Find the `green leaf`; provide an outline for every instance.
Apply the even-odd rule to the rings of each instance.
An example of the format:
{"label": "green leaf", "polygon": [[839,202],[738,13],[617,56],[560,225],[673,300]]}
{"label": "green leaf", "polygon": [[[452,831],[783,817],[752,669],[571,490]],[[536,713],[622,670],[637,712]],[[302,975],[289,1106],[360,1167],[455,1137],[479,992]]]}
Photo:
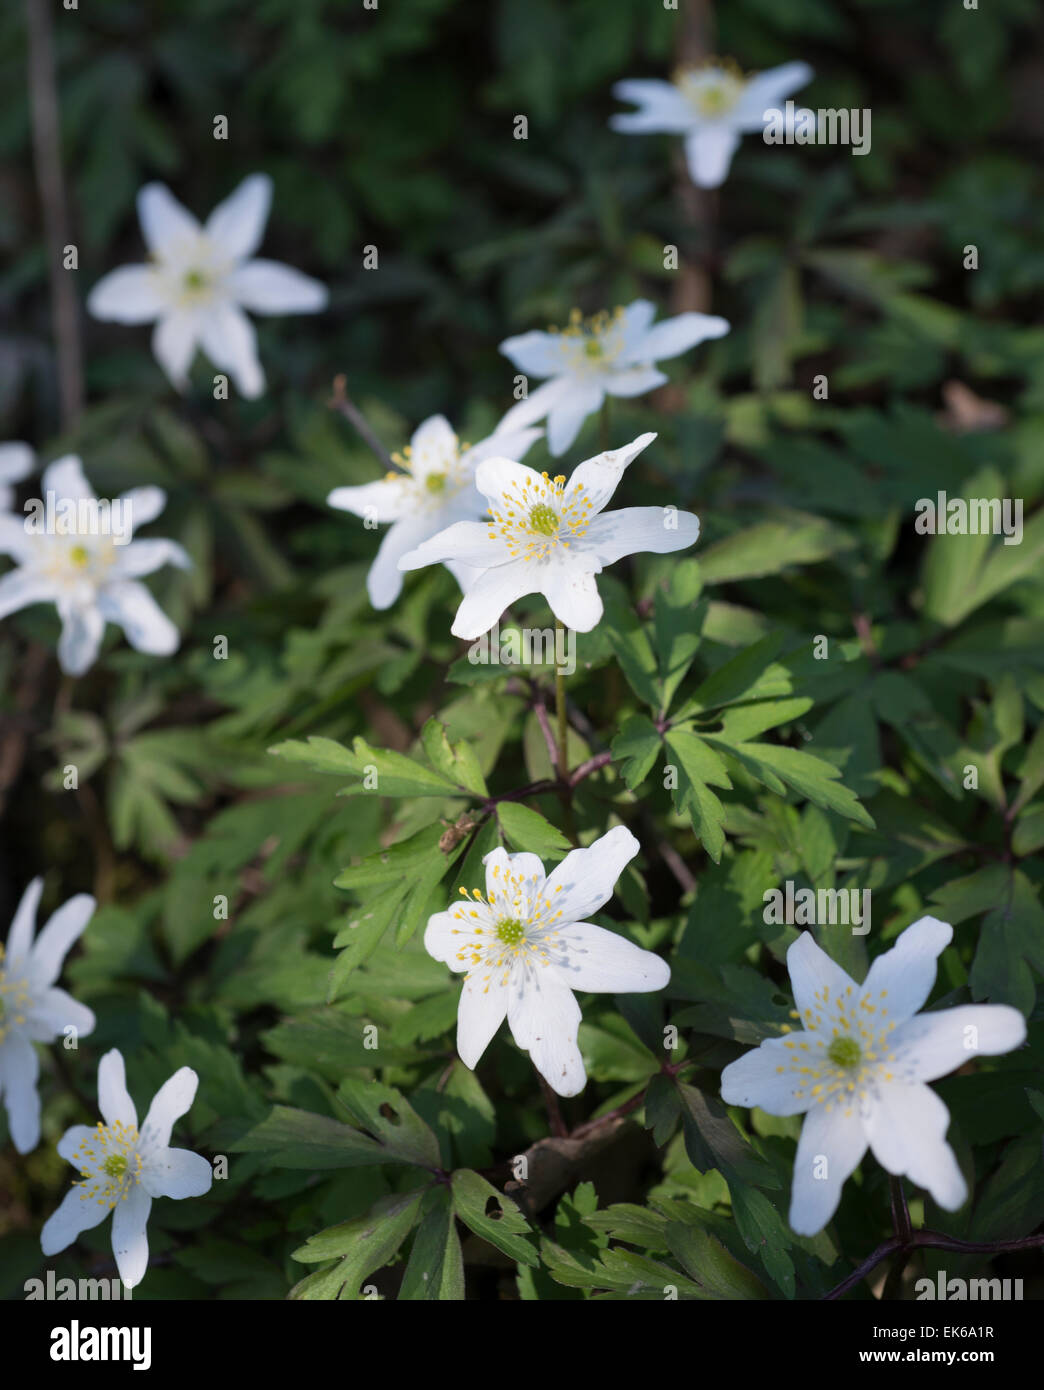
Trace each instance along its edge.
{"label": "green leaf", "polygon": [[421,737],[425,752],[437,771],[457,785],[462,787],[478,796],[488,797],[488,790],[475,751],[465,739],[451,746],[444,726],[438,719],[432,718],[425,723]]}
{"label": "green leaf", "polygon": [[456,1229],[451,1197],[443,1186],[428,1196],[429,1207],[416,1234],[398,1297],[402,1301],[462,1301],[465,1296],[464,1270],[460,1242]]}
{"label": "green leaf", "polygon": [[633,791],[644,781],[654,765],[662,745],[662,736],[648,717],[644,715],[634,715],[627,719],[611,743],[613,759],[621,763],[621,772],[628,788]]}
{"label": "green leaf", "polygon": [[573,849],[569,840],[540,813],[518,802],[503,801],[497,804],[497,817],[505,837],[516,850],[532,852],[540,857],[561,855]]}
{"label": "green leaf", "polygon": [[418,1219],[424,1190],[382,1198],[364,1215],[327,1228],[311,1238],[292,1253],[292,1258],[305,1264],[335,1259],[335,1264],[299,1282],[288,1296],[296,1300],[355,1300],[366,1277],[389,1263]]}
{"label": "green leaf", "polygon": [[706,584],[717,584],[777,574],[794,565],[814,564],[854,545],[855,541],[835,521],[795,511],[788,512],[735,534],[703,551],[700,558],[701,573]]}
{"label": "green leaf", "polygon": [[[540,1263],[536,1247],[525,1237],[531,1234],[529,1223],[514,1202],[473,1171],[463,1168],[452,1175],[453,1204],[456,1215],[477,1235],[488,1241],[510,1257],[526,1265],[535,1266]],[[490,1201],[496,1202],[497,1210],[492,1213],[486,1211]]]}
{"label": "green leaf", "polygon": [[768,1298],[768,1292],[757,1276],[738,1261],[709,1233],[696,1226],[669,1221],[665,1232],[671,1253],[680,1261],[686,1272],[699,1288],[701,1298],[750,1301]]}
{"label": "green leaf", "polygon": [[289,1107],[275,1106],[268,1117],[230,1145],[233,1152],[264,1154],[271,1163],[281,1167],[303,1169],[351,1168],[398,1160],[386,1159],[380,1144],[350,1127],[328,1117]]}

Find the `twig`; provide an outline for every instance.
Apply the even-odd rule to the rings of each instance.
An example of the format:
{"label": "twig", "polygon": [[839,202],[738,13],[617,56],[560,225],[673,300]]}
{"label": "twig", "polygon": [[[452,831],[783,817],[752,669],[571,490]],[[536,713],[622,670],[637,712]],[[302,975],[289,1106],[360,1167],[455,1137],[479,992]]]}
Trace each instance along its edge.
{"label": "twig", "polygon": [[61,264],[65,247],[70,244],[67,204],[61,164],[60,125],[53,43],[51,0],[27,0],[28,65],[35,175],[42,207],[56,351],[60,414],[64,430],[72,426],[82,411],[84,395],[83,362],[79,326],[79,307],[73,277]]}
{"label": "twig", "polygon": [[332,395],[327,405],[346,418],[375,455],[386,471],[392,473],[405,472],[394,461],[374,432],[365,418],[346,393],[346,375],[338,374],[333,380]]}

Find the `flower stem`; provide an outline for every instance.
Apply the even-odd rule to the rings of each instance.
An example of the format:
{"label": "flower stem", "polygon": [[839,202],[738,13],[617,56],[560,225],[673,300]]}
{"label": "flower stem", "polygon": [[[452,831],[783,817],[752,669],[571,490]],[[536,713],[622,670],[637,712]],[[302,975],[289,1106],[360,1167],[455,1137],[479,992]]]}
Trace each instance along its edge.
{"label": "flower stem", "polygon": [[[568,762],[568,726],[565,690],[565,676],[560,665],[556,665],[555,673],[556,691],[557,740],[557,772],[560,785],[563,809],[564,831],[571,842],[576,843],[576,830],[571,801],[572,790],[569,783]],[[556,617],[556,650],[558,650],[557,634],[564,631],[563,625]]]}

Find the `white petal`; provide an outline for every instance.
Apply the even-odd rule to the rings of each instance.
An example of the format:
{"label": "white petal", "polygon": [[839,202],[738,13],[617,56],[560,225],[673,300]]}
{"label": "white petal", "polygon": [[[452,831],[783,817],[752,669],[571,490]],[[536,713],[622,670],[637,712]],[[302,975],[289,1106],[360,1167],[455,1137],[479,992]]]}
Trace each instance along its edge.
{"label": "white petal", "polygon": [[561,335],[538,331],[533,331],[511,337],[500,343],[498,350],[504,355],[525,375],[539,378],[552,377],[563,370],[564,355]]}
{"label": "white petal", "polygon": [[910,1080],[929,1081],[947,1075],[978,1055],[998,1055],[1012,1051],[1026,1040],[1025,1018],[1018,1010],[1006,1005],[969,1005],[919,1015],[902,1024],[891,1036],[890,1047],[895,1061],[889,1068]]}
{"label": "white petal", "polygon": [[399,567],[403,570],[411,570],[452,559],[483,569],[505,565],[509,558],[506,544],[499,538],[490,539],[488,523],[463,521],[455,523],[426,540],[401,558]]}
{"label": "white petal", "polygon": [[704,125],[687,136],[685,142],[685,151],[691,178],[698,187],[713,188],[720,186],[727,176],[733,155],[740,142],[740,135],[728,125],[714,126]]}
{"label": "white petal", "polygon": [[31,956],[31,967],[34,983],[39,987],[48,987],[56,980],[61,971],[65,956],[86,928],[95,910],[96,902],[92,896],[78,893],[55,911],[38,935]]}
{"label": "white petal", "polygon": [[75,1125],[66,1130],[56,1146],[59,1156],[78,1167],[73,1155],[79,1150],[82,1143],[95,1137],[96,1131],[93,1127],[86,1125]]}
{"label": "white petal", "polygon": [[620,935],[587,922],[576,922],[558,931],[552,951],[552,965],[571,990],[628,994],[650,992],[665,988],[670,979],[670,968],[660,956],[639,947]]}
{"label": "white petal", "polygon": [[199,321],[195,314],[184,312],[170,313],[158,321],[152,336],[152,351],[157,361],[175,388],[182,392],[187,384],[187,373],[196,351]]}
{"label": "white petal", "polygon": [[455,579],[463,594],[467,594],[473,586],[486,571],[482,569],[460,563],[456,561],[444,561],[445,567]]}
{"label": "white petal", "polygon": [[254,174],[245,178],[235,190],[212,211],[206,223],[206,235],[215,242],[226,255],[235,260],[243,260],[253,255],[261,241],[270,208],[272,192],[272,180],[265,174]]}
{"label": "white petal", "polygon": [[498,432],[512,431],[530,426],[544,418],[558,401],[572,389],[572,378],[565,376],[559,376],[545,382],[514,405],[505,413],[498,427]]}
{"label": "white petal", "polygon": [[415,550],[422,541],[430,537],[432,528],[430,519],[422,517],[409,517],[394,523],[384,535],[367,576],[367,591],[373,607],[379,611],[388,609],[398,598],[403,586],[403,572],[398,565],[403,556]]}
{"label": "white petal", "polygon": [[616,882],[623,870],[639,851],[639,842],[625,826],[616,826],[589,847],[573,850],[557,865],[548,878],[545,893],[546,898],[554,903],[556,911],[561,909],[563,924],[583,921],[603,906],[613,895]]}
{"label": "white petal", "polygon": [[634,344],[643,339],[656,315],[657,309],[653,300],[637,299],[624,308],[618,331],[623,348],[623,355],[628,361],[635,360],[630,354]]}
{"label": "white petal", "polygon": [[0,619],[24,608],[40,602],[53,602],[55,598],[55,583],[45,575],[31,570],[15,569],[0,577]]}
{"label": "white petal", "polygon": [[601,512],[614,493],[626,469],[636,456],[658,437],[654,432],[646,432],[622,448],[605,451],[580,463],[572,473],[563,495],[564,505],[587,505],[592,516]]}
{"label": "white petal", "polygon": [[469,640],[475,639],[492,627],[510,604],[524,595],[535,592],[534,567],[523,560],[516,560],[484,571],[464,595],[451,627],[453,635]]}
{"label": "white petal", "polygon": [[627,508],[606,512],[596,517],[576,547],[578,559],[588,555],[596,556],[600,567],[613,563],[626,555],[644,552],[662,554],[685,549],[694,544],[700,535],[700,520],[692,513],[675,511],[655,506]]}
{"label": "white petal", "polygon": [[26,530],[27,517],[12,513],[0,513],[0,554],[8,555],[20,563],[32,558],[34,553],[38,553],[39,537]]}
{"label": "white petal", "polygon": [[592,568],[584,568],[579,562],[564,558],[551,561],[539,569],[541,589],[555,617],[563,626],[576,632],[590,632],[596,627],[603,614],[603,605]]}
{"label": "white petal", "polygon": [[98,1225],[109,1215],[110,1209],[107,1204],[82,1197],[82,1187],[73,1186],[63,1199],[60,1205],[43,1226],[40,1237],[41,1248],[44,1255],[49,1256],[59,1253],[73,1243],[81,1233]]}
{"label": "white petal", "polygon": [[536,896],[542,888],[546,877],[543,864],[538,856],[529,852],[520,852],[509,855],[503,847],[498,847],[483,857],[485,869],[485,884],[487,901],[504,889],[509,874],[516,879],[524,879],[532,896]]}
{"label": "white petal", "polygon": [[[804,1113],[812,1104],[807,1088],[799,1085],[791,1069],[791,1059],[786,1046],[788,1038],[770,1038],[724,1068],[721,1078],[721,1096],[727,1104],[760,1108],[769,1114],[783,1116]],[[799,1033],[790,1035],[789,1041],[799,1041],[806,1035]],[[802,1090],[801,1097],[795,1093]]]}
{"label": "white petal", "polygon": [[764,111],[781,109],[785,99],[812,79],[813,71],[809,65],[796,60],[757,74],[748,81],[739,99],[729,115],[730,119],[739,129],[747,131],[761,131],[764,126]]}
{"label": "white petal", "polygon": [[183,569],[192,568],[192,561],[182,546],[173,540],[156,538],[132,541],[116,550],[117,560],[109,574],[121,580],[135,578],[150,574],[167,564]]}
{"label": "white petal", "polygon": [[58,649],[58,656],[61,669],[68,674],[78,676],[84,674],[96,660],[104,632],[104,619],[96,606],[64,607],[61,613],[63,622]]}
{"label": "white petal", "polygon": [[[446,417],[437,413],[423,421],[414,432],[410,441],[411,455],[455,455],[458,447],[458,439]],[[415,459],[411,457],[411,463],[415,463]]]}
{"label": "white petal", "polygon": [[130,518],[130,527],[132,531],[146,525],[157,518],[164,510],[167,499],[166,491],[158,486],[149,485],[126,490],[117,500],[122,503],[126,512]]}
{"label": "white petal", "polygon": [[163,1197],[182,1199],[201,1196],[210,1190],[213,1178],[211,1164],[205,1157],[189,1150],[178,1148],[165,1148],[151,1155],[143,1168],[141,1184],[152,1198]]}
{"label": "white petal", "polygon": [[520,461],[534,442],[543,435],[544,431],[538,427],[510,430],[504,429],[502,421],[496,431],[486,439],[475,444],[463,454],[464,462],[474,467],[485,458],[498,456]]}
{"label": "white petal", "polygon": [[181,1068],[166,1081],[155,1095],[141,1130],[142,1144],[151,1151],[168,1146],[174,1122],[189,1110],[194,1100],[198,1084],[198,1074],[187,1066]]}
{"label": "white petal", "polygon": [[480,494],[501,510],[514,505],[527,487],[542,489],[542,475],[528,466],[504,456],[492,456],[481,460],[475,471],[475,484]]}
{"label": "white petal", "polygon": [[884,998],[888,1017],[894,1024],[910,1019],[925,1003],[935,982],[938,957],[952,939],[952,926],[927,915],[912,923],[900,936],[893,947],[874,960],[862,987],[863,992]]}
{"label": "white petal", "polygon": [[35,454],[27,443],[15,441],[0,444],[0,481],[11,483],[21,481],[33,471]]}
{"label": "white petal", "polygon": [[810,932],[804,932],[789,948],[787,954],[787,966],[798,1012],[804,1016],[809,1009],[814,1013],[823,1009],[822,996],[825,989],[834,998],[841,997],[849,986],[856,988],[851,978],[818,946]]}
{"label": "white petal", "polygon": [[831,1220],[839,1203],[844,1182],[859,1163],[867,1147],[862,1120],[854,1106],[849,1111],[835,1105],[828,1113],[826,1105],[820,1104],[808,1112],[803,1125],[795,1159],[789,1220],[791,1226],[798,1235],[814,1236]]}
{"label": "white petal", "polygon": [[256,335],[250,320],[236,307],[230,304],[213,306],[200,321],[200,345],[213,364],[221,370],[230,372],[240,394],[248,399],[258,398],[264,390],[265,378],[257,354]]}
{"label": "white petal", "polygon": [[618,132],[636,134],[657,132],[682,133],[690,128],[696,118],[693,108],[673,83],[657,79],[629,79],[617,82],[613,87],[613,95],[620,100],[636,103],[641,108],[635,112],[614,114],[610,119],[609,125]]}
{"label": "white petal", "polygon": [[604,395],[601,380],[589,382],[571,378],[568,391],[562,392],[552,405],[547,418],[547,436],[550,451],[555,458],[564,453],[575,440],[586,418],[600,408]]}
{"label": "white petal", "polygon": [[113,1213],[112,1238],[112,1247],[120,1277],[127,1288],[134,1288],[146,1274],[148,1262],[147,1222],[153,1200],[140,1183],[135,1185],[123,1199],[118,1202]]}
{"label": "white petal", "polygon": [[397,479],[383,479],[366,484],[334,488],[327,496],[327,504],[332,507],[365,518],[369,517],[377,523],[387,523],[396,521],[402,516],[407,494],[403,483]]}
{"label": "white petal", "polygon": [[73,500],[94,500],[94,495],[84,475],[80,458],[75,455],[64,455],[50,464],[43,473],[42,482],[43,493],[53,492],[58,499],[66,498]]}
{"label": "white petal", "polygon": [[570,989],[549,968],[536,968],[530,972],[523,987],[512,974],[508,1012],[509,1027],[517,1045],[529,1052],[533,1064],[556,1093],[568,1097],[579,1093],[587,1080],[577,1040],[581,1011]]}
{"label": "white petal", "polygon": [[452,970],[460,971],[467,968],[456,961],[457,944],[455,940],[454,916],[448,910],[429,916],[424,935],[424,948],[436,960],[448,964]]}
{"label": "white petal", "polygon": [[37,911],[43,889],[43,878],[38,876],[29,883],[24,891],[17,908],[8,935],[6,952],[7,960],[7,968],[12,970],[23,962],[32,948]]}
{"label": "white petal", "polygon": [[692,312],[688,312],[659,322],[649,329],[628,355],[628,360],[638,363],[655,362],[676,357],[706,340],[720,338],[729,332],[729,322],[721,317]]}
{"label": "white petal", "polygon": [[137,201],[139,217],[146,246],[154,253],[161,253],[185,243],[194,241],[199,237],[201,230],[199,223],[174,197],[166,186],[159,183],[150,183],[140,190]]}
{"label": "white petal", "polygon": [[108,1128],[119,1122],[126,1127],[137,1128],[137,1112],[126,1088],[124,1061],[118,1049],[112,1049],[102,1057],[99,1065],[98,1084],[99,1109]]}
{"label": "white petal", "polygon": [[142,265],[129,265],[118,268],[104,276],[92,289],[86,302],[89,314],[100,320],[131,324],[150,322],[165,312],[168,306],[162,291],[162,282],[153,268]]}
{"label": "white petal", "polygon": [[49,1042],[62,1035],[67,1027],[75,1028],[76,1037],[86,1037],[93,1031],[96,1020],[93,1011],[73,998],[63,989],[53,987],[46,990],[42,996],[34,1000],[32,1013],[27,1021],[27,1030],[34,1041]]}
{"label": "white petal", "polygon": [[316,312],[325,308],[328,302],[328,292],[323,284],[291,267],[271,260],[255,259],[238,268],[227,278],[227,288],[232,297],[245,308],[255,313],[274,314]]}
{"label": "white petal", "polygon": [[40,1102],[36,1086],[39,1069],[38,1058],[33,1044],[18,1030],[8,1035],[0,1046],[0,1086],[7,1115],[10,1135],[15,1148],[20,1154],[29,1153],[38,1145],[40,1137]]}
{"label": "white petal", "polygon": [[122,627],[129,642],[138,650],[151,655],[169,655],[178,649],[180,638],[178,629],[163,611],[147,588],[137,581],[127,580],[110,584],[99,596],[99,608],[104,617]]}
{"label": "white petal", "polygon": [[458,1013],[457,1036],[457,1051],[465,1065],[473,1070],[505,1017],[508,1009],[508,987],[499,973],[492,977],[489,971],[477,970],[466,977],[463,983]]}
{"label": "white petal", "polygon": [[866,1122],[867,1138],[878,1161],[893,1175],[909,1177],[912,1182],[929,1191],[938,1205],[949,1211],[957,1210],[966,1200],[967,1188],[955,1158],[945,1139],[950,1117],[946,1106],[930,1088],[918,1083],[909,1084],[894,1081],[883,1083]]}
{"label": "white petal", "polygon": [[620,367],[607,375],[603,384],[607,394],[620,398],[634,398],[667,383],[668,377],[662,372],[651,366]]}

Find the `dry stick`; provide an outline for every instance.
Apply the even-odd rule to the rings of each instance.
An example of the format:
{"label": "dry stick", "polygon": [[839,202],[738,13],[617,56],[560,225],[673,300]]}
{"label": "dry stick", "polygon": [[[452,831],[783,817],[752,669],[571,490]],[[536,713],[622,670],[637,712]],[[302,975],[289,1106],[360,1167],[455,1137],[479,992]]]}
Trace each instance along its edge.
{"label": "dry stick", "polygon": [[329,408],[335,410],[349,421],[383,466],[386,472],[397,473],[405,471],[397,465],[372,429],[365,417],[346,394],[346,375],[340,374],[333,379],[333,393],[328,403]]}
{"label": "dry stick", "polygon": [[82,351],[79,330],[79,307],[72,275],[63,270],[64,248],[70,244],[66,197],[61,164],[60,125],[53,45],[51,0],[27,0],[28,54],[28,80],[30,92],[35,175],[42,207],[57,361],[60,412],[63,430],[72,427],[82,410],[84,394]]}

